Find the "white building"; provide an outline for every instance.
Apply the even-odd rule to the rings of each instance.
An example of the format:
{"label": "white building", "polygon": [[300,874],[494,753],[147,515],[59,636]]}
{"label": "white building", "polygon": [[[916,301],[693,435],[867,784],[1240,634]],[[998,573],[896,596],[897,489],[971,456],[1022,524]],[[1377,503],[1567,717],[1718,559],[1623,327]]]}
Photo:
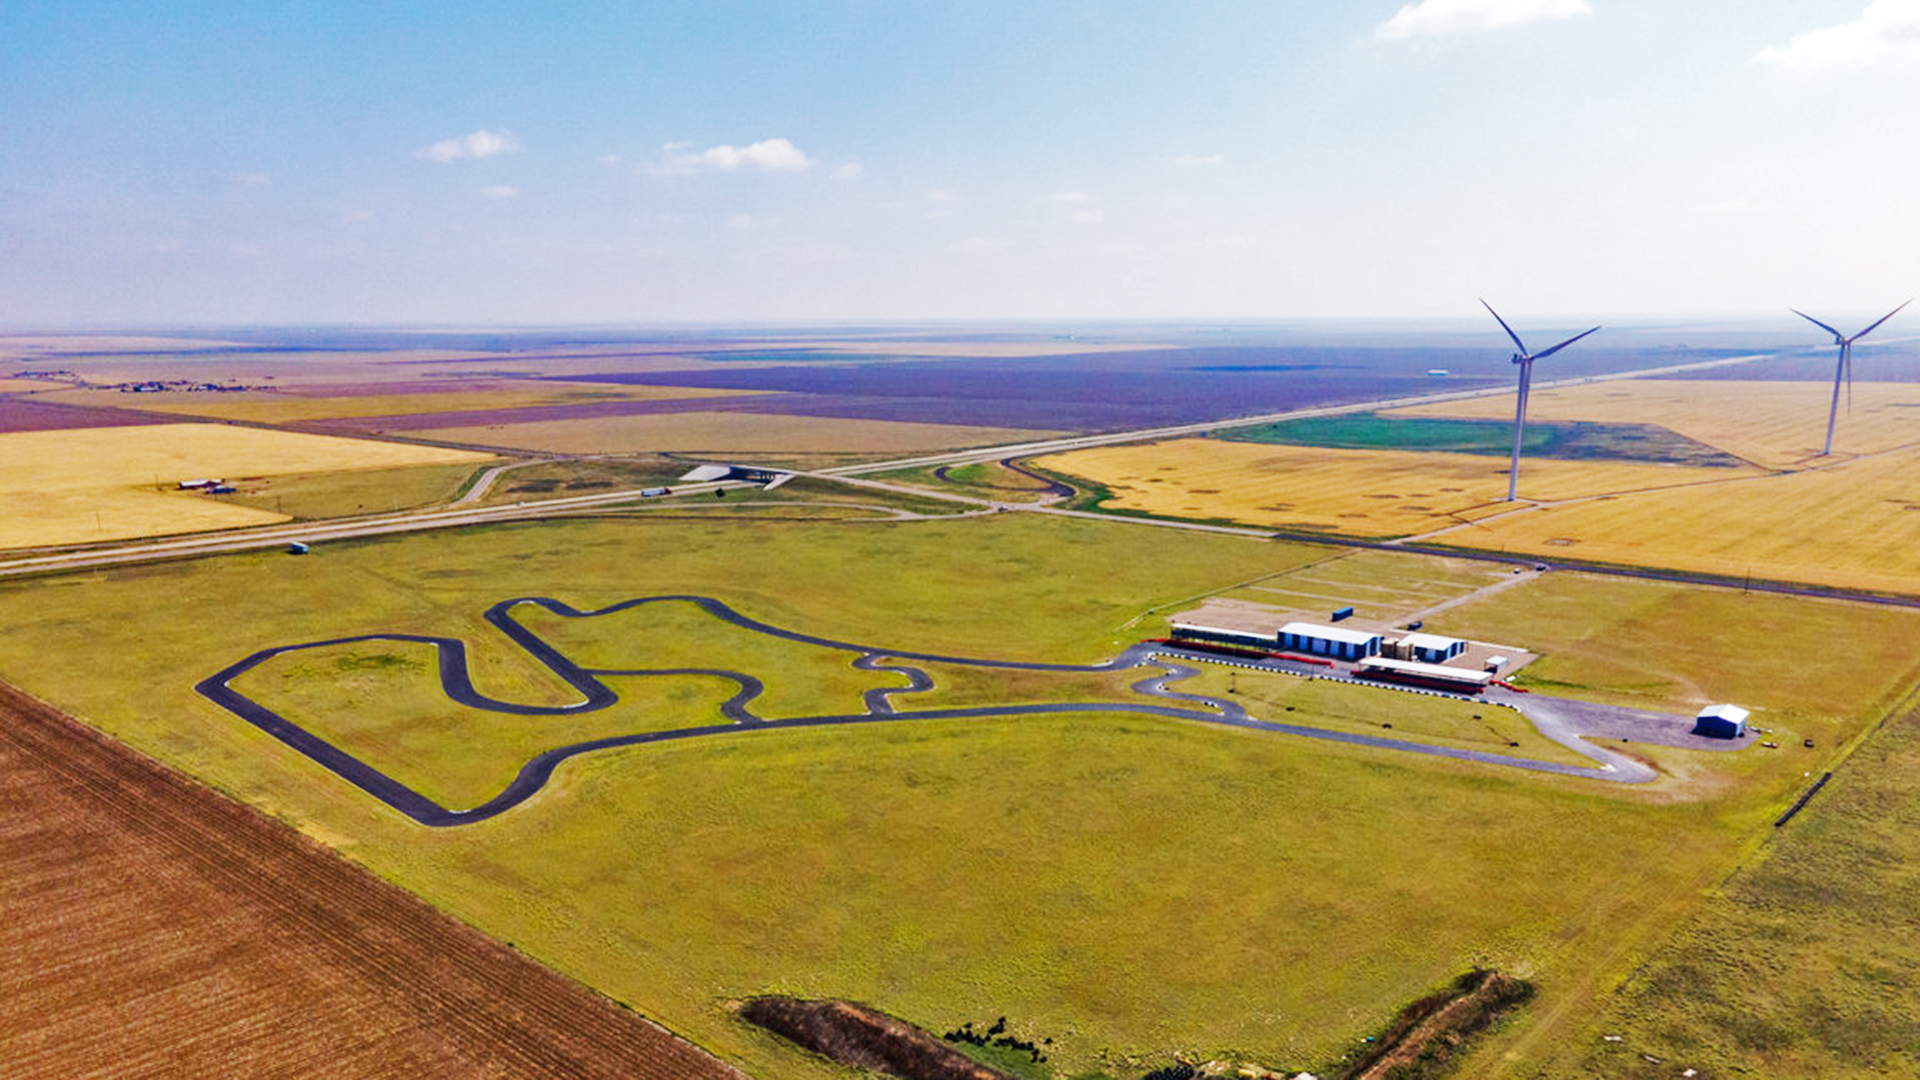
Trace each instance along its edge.
{"label": "white building", "polygon": [[1715,704],[1701,710],[1697,715],[1694,733],[1717,738],[1739,738],[1745,735],[1749,710],[1730,704]]}
{"label": "white building", "polygon": [[1397,642],[1406,659],[1427,664],[1440,664],[1464,652],[1467,644],[1464,640],[1431,634],[1415,632],[1402,636]]}
{"label": "white building", "polygon": [[1354,660],[1379,655],[1383,642],[1383,635],[1377,632],[1298,622],[1293,622],[1281,627],[1278,633],[1278,645],[1281,649],[1347,660]]}

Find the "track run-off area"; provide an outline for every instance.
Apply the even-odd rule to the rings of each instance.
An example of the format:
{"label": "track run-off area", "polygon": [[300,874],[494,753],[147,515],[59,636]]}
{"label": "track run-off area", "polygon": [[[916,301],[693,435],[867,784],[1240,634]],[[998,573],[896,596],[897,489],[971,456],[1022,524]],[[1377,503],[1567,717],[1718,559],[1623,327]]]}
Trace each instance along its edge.
{"label": "track run-off area", "polygon": [[[1236,701],[1178,691],[1170,686],[1200,673],[1187,662],[1201,659],[1160,643],[1140,643],[1099,664],[1075,665],[948,656],[838,641],[777,627],[742,614],[718,599],[695,595],[655,595],[584,611],[549,597],[523,597],[500,601],[483,616],[526,654],[580,694],[581,701],[557,707],[500,700],[481,693],[472,682],[466,643],[457,638],[380,632],[262,648],[196,684],[199,693],[423,826],[444,827],[472,824],[502,814],[539,793],[562,762],[578,755],[645,744],[773,730],[914,720],[982,719],[1034,715],[1117,713],[1141,714],[1620,783],[1645,783],[1658,775],[1642,762],[1586,740],[1585,735],[1616,736],[1629,729],[1643,740],[1700,749],[1736,749],[1745,744],[1685,737],[1690,719],[1531,694],[1489,693],[1485,703],[1516,709],[1546,737],[1597,763],[1581,766],[1372,735],[1256,719]],[[301,651],[377,640],[433,645],[441,689],[451,701],[474,709],[528,717],[574,715],[609,708],[621,699],[604,677],[701,675],[731,680],[738,690],[718,708],[726,722],[610,736],[547,749],[526,760],[508,786],[476,807],[450,809],[233,688],[232,681],[276,657]],[[592,618],[663,602],[689,604],[732,626],[786,641],[851,653],[854,669],[900,674],[907,685],[867,690],[862,712],[762,719],[750,707],[766,688],[756,675],[717,667],[585,668],[515,619],[514,610],[528,604],[565,618]],[[935,681],[916,662],[1026,672],[1097,673],[1134,669],[1152,671],[1130,689],[1163,702],[1067,702],[902,710],[892,699],[933,690]],[[1307,677],[1330,678],[1319,670],[1276,659],[1252,666]],[[1377,691],[1433,693],[1378,686]]]}

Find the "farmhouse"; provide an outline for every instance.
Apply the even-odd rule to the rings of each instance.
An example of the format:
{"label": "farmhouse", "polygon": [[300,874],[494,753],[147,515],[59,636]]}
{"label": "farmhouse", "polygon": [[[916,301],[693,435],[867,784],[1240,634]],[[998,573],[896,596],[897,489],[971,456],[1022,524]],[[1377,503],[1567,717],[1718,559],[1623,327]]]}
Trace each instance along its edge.
{"label": "farmhouse", "polygon": [[1380,654],[1384,636],[1378,632],[1298,622],[1293,622],[1281,627],[1276,638],[1279,648],[1339,659],[1353,660]]}
{"label": "farmhouse", "polygon": [[1693,733],[1709,737],[1730,739],[1744,737],[1749,710],[1730,704],[1715,704],[1703,709],[1697,716]]}

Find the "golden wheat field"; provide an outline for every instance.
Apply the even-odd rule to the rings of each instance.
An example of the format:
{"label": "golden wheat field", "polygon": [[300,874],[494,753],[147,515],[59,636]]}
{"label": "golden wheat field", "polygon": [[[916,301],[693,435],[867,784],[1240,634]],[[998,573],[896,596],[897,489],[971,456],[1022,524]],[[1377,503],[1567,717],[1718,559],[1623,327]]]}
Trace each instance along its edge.
{"label": "golden wheat field", "polygon": [[[1529,403],[1528,419],[1655,424],[1767,468],[1788,468],[1804,464],[1821,453],[1832,397],[1832,383],[1638,379],[1610,381],[1536,390]],[[1920,442],[1920,383],[1855,383],[1850,412],[1844,397],[1836,429],[1835,455],[1871,453]],[[1495,396],[1398,409],[1385,415],[1510,419],[1514,412],[1512,397]]]}
{"label": "golden wheat field", "polygon": [[400,466],[487,461],[490,455],[446,449],[211,424],[164,424],[158,425],[0,433],[0,459],[9,466],[0,473],[0,547],[12,548],[126,539],[289,521],[284,515],[226,503],[197,492],[178,490],[179,481],[190,479],[233,479],[301,473],[374,470]]}
{"label": "golden wheat field", "polygon": [[1020,442],[1063,434],[1002,428],[765,414],[690,412],[438,429],[419,433],[435,439],[465,444],[568,453],[636,453],[670,451],[728,454],[837,452],[852,453],[910,452]]}
{"label": "golden wheat field", "polygon": [[1583,559],[1873,590],[1920,592],[1920,449],[1909,449],[1798,472],[1766,476],[1722,485],[1646,493],[1545,508],[1508,516],[1441,537],[1437,541]]}
{"label": "golden wheat field", "polygon": [[[1360,537],[1412,535],[1506,511],[1507,458],[1482,455],[1399,451],[1343,450],[1184,438],[1162,443],[1096,448],[1037,459],[1042,466],[1096,482],[1115,494],[1105,506],[1176,517],[1226,519],[1267,526],[1325,530]],[[1522,460],[1520,494],[1529,499],[1553,500],[1685,484],[1708,483],[1761,474],[1759,469],[1699,468],[1640,463]]]}

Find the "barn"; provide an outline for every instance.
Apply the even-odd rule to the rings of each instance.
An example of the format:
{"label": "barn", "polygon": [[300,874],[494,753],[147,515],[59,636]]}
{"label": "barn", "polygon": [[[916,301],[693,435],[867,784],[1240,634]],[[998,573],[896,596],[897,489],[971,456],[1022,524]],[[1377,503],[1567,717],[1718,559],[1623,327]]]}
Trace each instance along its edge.
{"label": "barn", "polygon": [[1730,704],[1717,704],[1706,707],[1697,714],[1694,734],[1717,738],[1731,739],[1744,737],[1749,710]]}

